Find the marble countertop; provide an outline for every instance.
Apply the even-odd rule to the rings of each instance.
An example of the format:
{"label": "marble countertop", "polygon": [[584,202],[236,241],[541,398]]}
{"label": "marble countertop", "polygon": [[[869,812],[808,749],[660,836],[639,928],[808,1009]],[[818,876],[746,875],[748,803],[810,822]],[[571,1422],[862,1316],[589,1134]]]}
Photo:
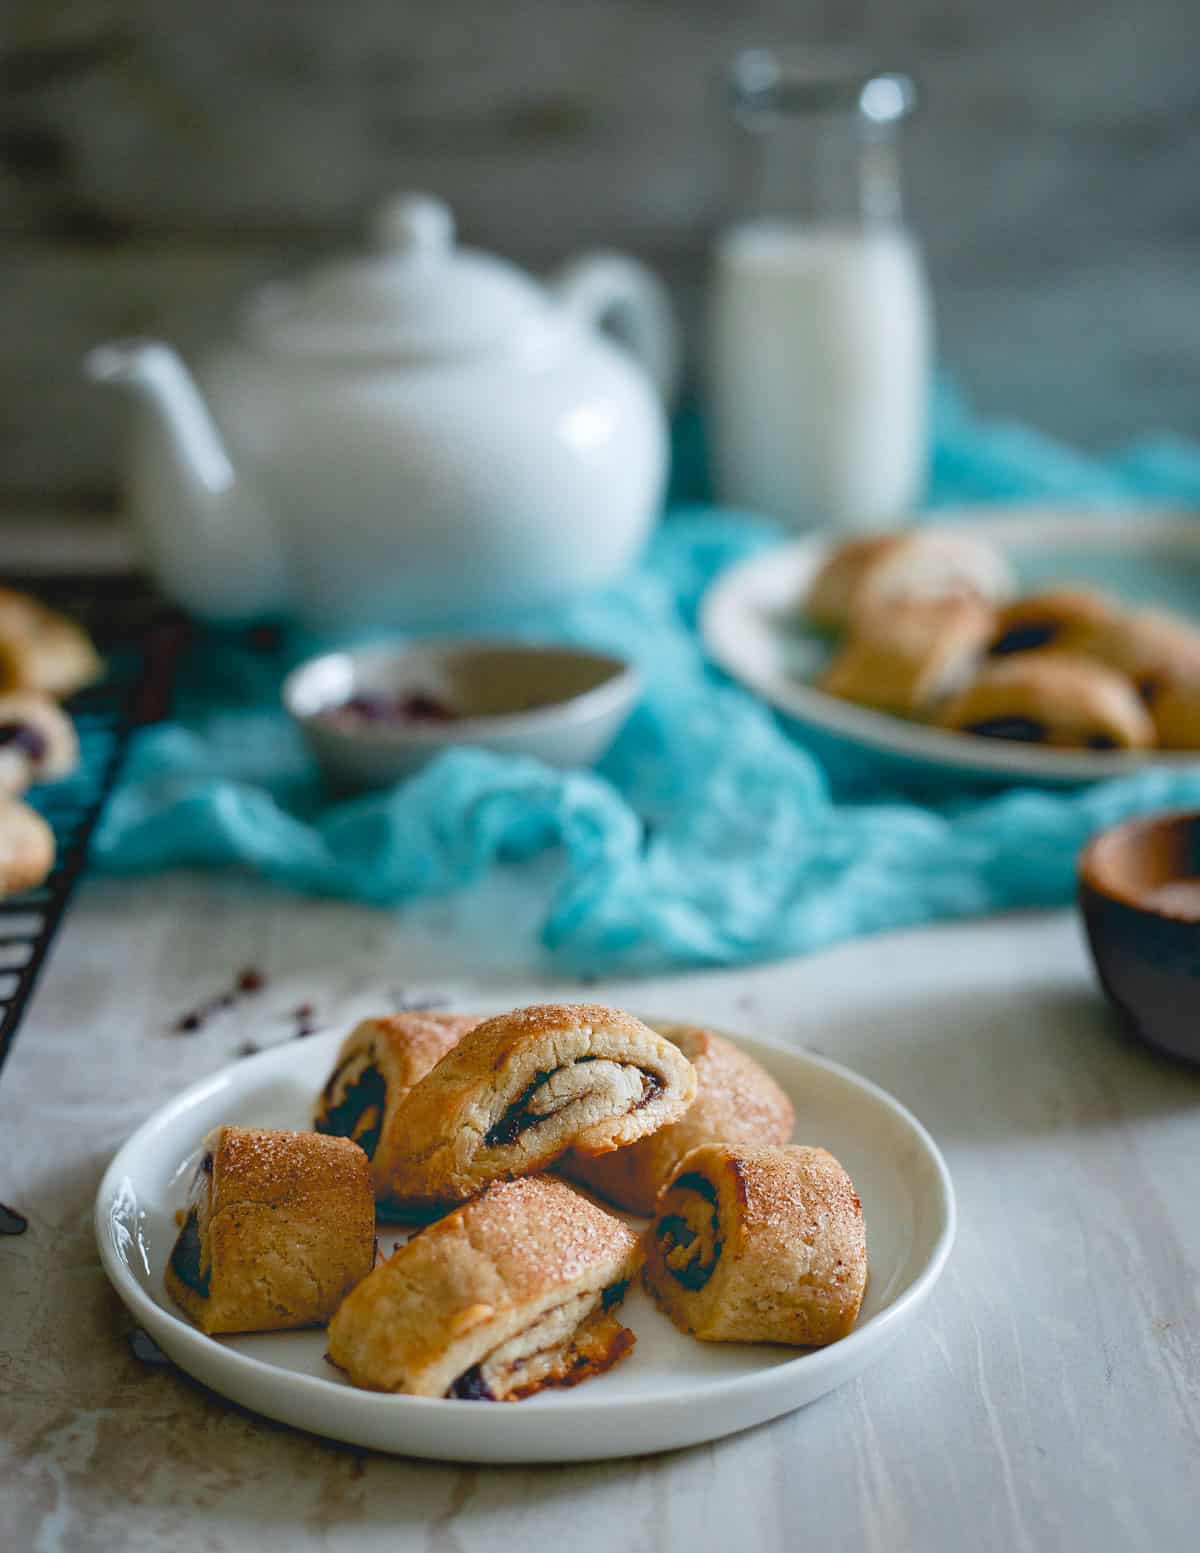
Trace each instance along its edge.
{"label": "marble countertop", "polygon": [[[4,1553],[171,1549],[173,1553],[302,1553],[311,1550],[469,1553],[570,1544],[573,1553],[813,1546],[936,1553],[1194,1552],[1200,1515],[1200,1199],[1200,1077],[1126,1043],[1095,992],[1078,928],[1071,914],[1027,915],[890,935],[798,960],[742,970],[588,986],[587,996],[676,1013],[829,1054],[883,1084],[916,1112],[943,1145],[959,1192],[960,1236],[945,1277],[911,1335],[856,1381],[798,1413],[716,1444],[663,1456],[590,1466],[483,1469],[398,1460],[338,1446],[262,1421],[133,1352],[130,1321],[104,1281],[93,1244],[89,1209],[103,1166],[129,1131],[174,1091],[231,1060],[241,1042],[291,1039],[295,1006],[310,1000],[330,1027],[413,995],[520,1000],[582,989],[557,983],[519,946],[530,941],[501,879],[467,897],[396,914],[287,896],[238,879],[175,875],[140,881],[91,880],[77,898],[0,1083],[0,1197],[30,1216],[28,1234],[0,1240],[0,1540]],[[266,973],[267,987],[188,1036],[171,1030],[179,1014],[219,992],[247,962]]]}

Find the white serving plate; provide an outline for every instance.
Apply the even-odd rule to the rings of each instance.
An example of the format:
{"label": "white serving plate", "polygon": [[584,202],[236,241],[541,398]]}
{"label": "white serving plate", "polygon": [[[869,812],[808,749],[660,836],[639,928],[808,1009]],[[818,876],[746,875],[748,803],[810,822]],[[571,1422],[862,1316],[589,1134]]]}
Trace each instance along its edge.
{"label": "white serving plate", "polygon": [[[841,540],[824,534],[765,552],[731,568],[708,589],[699,620],[707,652],[728,674],[813,735],[904,762],[987,778],[1079,783],[1127,774],[1150,765],[1176,768],[1196,765],[1200,753],[1156,751],[1138,753],[1060,750],[948,732],[862,707],[826,694],[810,683],[829,658],[829,639],[805,627],[797,607],[820,565]],[[960,528],[998,546],[1010,559],[1024,588],[1055,582],[1093,582],[1132,604],[1166,607],[1194,617],[1200,616],[1200,513],[1107,509],[1090,514],[1024,506],[1007,509],[949,509],[937,515],[938,527]]]}
{"label": "white serving plate", "polygon": [[[285,1044],[229,1067],[180,1094],[139,1128],[117,1154],[102,1180],[95,1206],[96,1235],[105,1272],[135,1319],[179,1366],[225,1397],[274,1419],[360,1446],[413,1456],[477,1462],[579,1461],[662,1451],[718,1438],[800,1407],[860,1373],[912,1323],[942,1272],[954,1238],[956,1204],[944,1160],[930,1136],[907,1110],[878,1087],[828,1060],[747,1040],[739,1043],[777,1077],[797,1108],[797,1140],[828,1147],[848,1168],[865,1207],[871,1275],[862,1313],[853,1334],[826,1349],[800,1352],[782,1347],[702,1344],[678,1332],[639,1288],[621,1308],[638,1341],[632,1356],[609,1373],[572,1390],[549,1392],[512,1405],[415,1398],[354,1390],[324,1358],[325,1334],[320,1330],[214,1339],[203,1336],[175,1309],[164,1288],[163,1273],[176,1232],[173,1212],[183,1206],[205,1133],[220,1122],[301,1128],[308,1125],[312,1097],[326,1078],[342,1036],[331,1034]],[[388,1253],[395,1238],[381,1226],[381,1252]]]}

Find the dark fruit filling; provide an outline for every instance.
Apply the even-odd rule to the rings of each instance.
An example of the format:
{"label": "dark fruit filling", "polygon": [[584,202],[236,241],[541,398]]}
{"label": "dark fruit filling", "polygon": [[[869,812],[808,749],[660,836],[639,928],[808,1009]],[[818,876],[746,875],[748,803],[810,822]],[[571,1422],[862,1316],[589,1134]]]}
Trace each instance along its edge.
{"label": "dark fruit filling", "polygon": [[1033,650],[1048,645],[1062,630],[1061,624],[1054,622],[1030,622],[1015,626],[995,641],[989,648],[989,656],[1001,656],[1019,652]]}
{"label": "dark fruit filling", "polygon": [[189,1211],[183,1227],[171,1255],[171,1266],[179,1280],[207,1300],[210,1292],[210,1273],[201,1268],[201,1255],[202,1251],[197,1213],[194,1208]]}
{"label": "dark fruit filling", "polygon": [[460,1375],[450,1388],[448,1395],[453,1398],[468,1400],[477,1400],[492,1401],[496,1400],[489,1387],[482,1377],[480,1366],[475,1365]]}
{"label": "dark fruit filling", "polygon": [[1034,719],[1015,716],[992,718],[964,726],[963,732],[982,737],[1033,743],[1045,742],[1047,734],[1046,726]]}
{"label": "dark fruit filling", "polygon": [[696,1192],[711,1204],[715,1205],[717,1201],[717,1191],[714,1185],[707,1177],[695,1172],[688,1172],[678,1177],[671,1188]]}
{"label": "dark fruit filling", "polygon": [[[527,1129],[550,1119],[557,1111],[537,1112],[530,1109],[530,1103],[537,1090],[555,1074],[566,1067],[598,1060],[593,1057],[581,1057],[573,1064],[564,1064],[552,1070],[538,1070],[530,1084],[510,1105],[485,1136],[484,1143],[490,1147],[510,1145]],[[642,1069],[642,1094],[633,1109],[640,1109],[662,1093],[665,1085],[659,1075]],[[559,1110],[572,1102],[568,1099]]]}
{"label": "dark fruit filling", "polygon": [[[322,1093],[322,1109],[314,1124],[317,1132],[352,1138],[371,1159],[379,1143],[387,1095],[386,1079],[379,1069],[370,1065],[364,1068],[336,1105],[330,1103],[347,1064],[343,1064],[334,1072]],[[296,1033],[310,1033],[306,1028]]]}
{"label": "dark fruit filling", "polygon": [[622,1302],[628,1290],[630,1281],[626,1279],[609,1285],[602,1291],[602,1309],[606,1312],[614,1308]]}
{"label": "dark fruit filling", "polygon": [[415,721],[445,722],[457,720],[459,714],[445,702],[428,692],[412,691],[393,695],[384,693],[360,693],[339,704],[321,712],[321,717],[336,722],[379,724],[394,724]]}
{"label": "dark fruit filling", "polygon": [[[703,1288],[712,1276],[722,1252],[716,1189],[706,1177],[689,1171],[674,1182],[670,1191],[692,1191],[713,1206],[710,1224],[711,1232],[711,1252],[707,1259],[703,1258],[702,1247],[697,1246],[695,1256],[680,1268],[668,1263],[667,1270],[685,1289],[693,1292]],[[655,1232],[666,1260],[676,1247],[690,1248],[698,1239],[697,1233],[681,1214],[667,1214],[658,1222]]]}

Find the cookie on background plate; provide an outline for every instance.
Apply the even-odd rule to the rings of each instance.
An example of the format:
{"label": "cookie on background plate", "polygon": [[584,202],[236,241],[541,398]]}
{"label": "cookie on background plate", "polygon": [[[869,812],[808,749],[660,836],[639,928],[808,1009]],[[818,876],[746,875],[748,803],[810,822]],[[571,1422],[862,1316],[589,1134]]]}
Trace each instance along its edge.
{"label": "cookie on background plate", "polygon": [[823,563],[806,592],[803,609],[808,619],[824,629],[841,632],[851,628],[859,614],[881,608],[901,599],[931,600],[950,597],[973,598],[989,604],[1010,597],[1015,590],[1015,579],[1008,561],[995,547],[972,535],[948,532],[931,527],[852,539],[834,550]]}
{"label": "cookie on background plate", "polygon": [[938,713],[937,722],[945,728],[984,737],[1057,747],[1104,751],[1145,749],[1155,745],[1155,727],[1131,681],[1091,659],[1064,653],[1036,651],[991,659],[971,684]]}

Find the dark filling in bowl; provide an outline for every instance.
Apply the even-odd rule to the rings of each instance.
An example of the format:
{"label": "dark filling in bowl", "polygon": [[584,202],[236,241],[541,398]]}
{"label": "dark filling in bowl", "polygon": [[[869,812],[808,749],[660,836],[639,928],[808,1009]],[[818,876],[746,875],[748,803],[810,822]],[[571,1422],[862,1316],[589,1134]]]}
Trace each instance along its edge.
{"label": "dark filling in bowl", "polygon": [[[331,1104],[333,1095],[347,1066],[355,1060],[356,1054],[335,1070],[322,1093],[322,1109],[314,1124],[317,1132],[350,1138],[358,1143],[369,1159],[373,1158],[380,1138],[387,1094],[386,1080],[379,1068],[367,1065],[336,1104]],[[358,1129],[365,1117],[368,1123]],[[373,1108],[374,1114],[368,1117]]]}
{"label": "dark filling in bowl", "polygon": [[[712,1247],[709,1257],[704,1260],[701,1246],[697,1245],[695,1255],[682,1267],[667,1265],[667,1272],[686,1289],[693,1292],[703,1288],[712,1276],[723,1250],[717,1207],[717,1192],[711,1181],[698,1173],[688,1171],[674,1182],[670,1191],[693,1192],[712,1205],[711,1225]],[[699,1237],[681,1214],[666,1214],[659,1220],[655,1232],[665,1262],[676,1247],[690,1248]]]}
{"label": "dark filling in bowl", "polygon": [[37,729],[28,724],[15,722],[0,724],[0,747],[14,748],[34,760],[43,759],[47,752],[47,742],[43,734]]}
{"label": "dark filling in bowl", "polygon": [[210,1271],[202,1270],[201,1261],[202,1251],[197,1212],[193,1207],[189,1212],[171,1255],[171,1267],[181,1282],[207,1300],[210,1292]]}
{"label": "dark filling in bowl", "polygon": [[[563,1064],[551,1070],[538,1070],[530,1084],[510,1105],[485,1135],[484,1142],[487,1147],[510,1145],[526,1130],[548,1120],[574,1101],[575,1096],[555,1110],[547,1112],[534,1112],[530,1107],[531,1100],[540,1087],[556,1074],[566,1068],[598,1060],[590,1055],[578,1059],[572,1064]],[[642,1068],[642,1094],[633,1109],[640,1109],[655,1099],[663,1092],[665,1085],[659,1074]]]}
{"label": "dark filling in bowl", "polygon": [[1039,622],[1028,622],[1013,626],[993,643],[988,650],[990,656],[1001,656],[1044,647],[1060,634],[1062,627],[1058,622],[1043,621]]}
{"label": "dark filling in bowl", "polygon": [[341,703],[322,710],[319,715],[324,720],[340,723],[378,725],[400,724],[411,722],[446,722],[456,720],[459,715],[450,705],[431,693],[417,690],[394,694],[361,692]]}

